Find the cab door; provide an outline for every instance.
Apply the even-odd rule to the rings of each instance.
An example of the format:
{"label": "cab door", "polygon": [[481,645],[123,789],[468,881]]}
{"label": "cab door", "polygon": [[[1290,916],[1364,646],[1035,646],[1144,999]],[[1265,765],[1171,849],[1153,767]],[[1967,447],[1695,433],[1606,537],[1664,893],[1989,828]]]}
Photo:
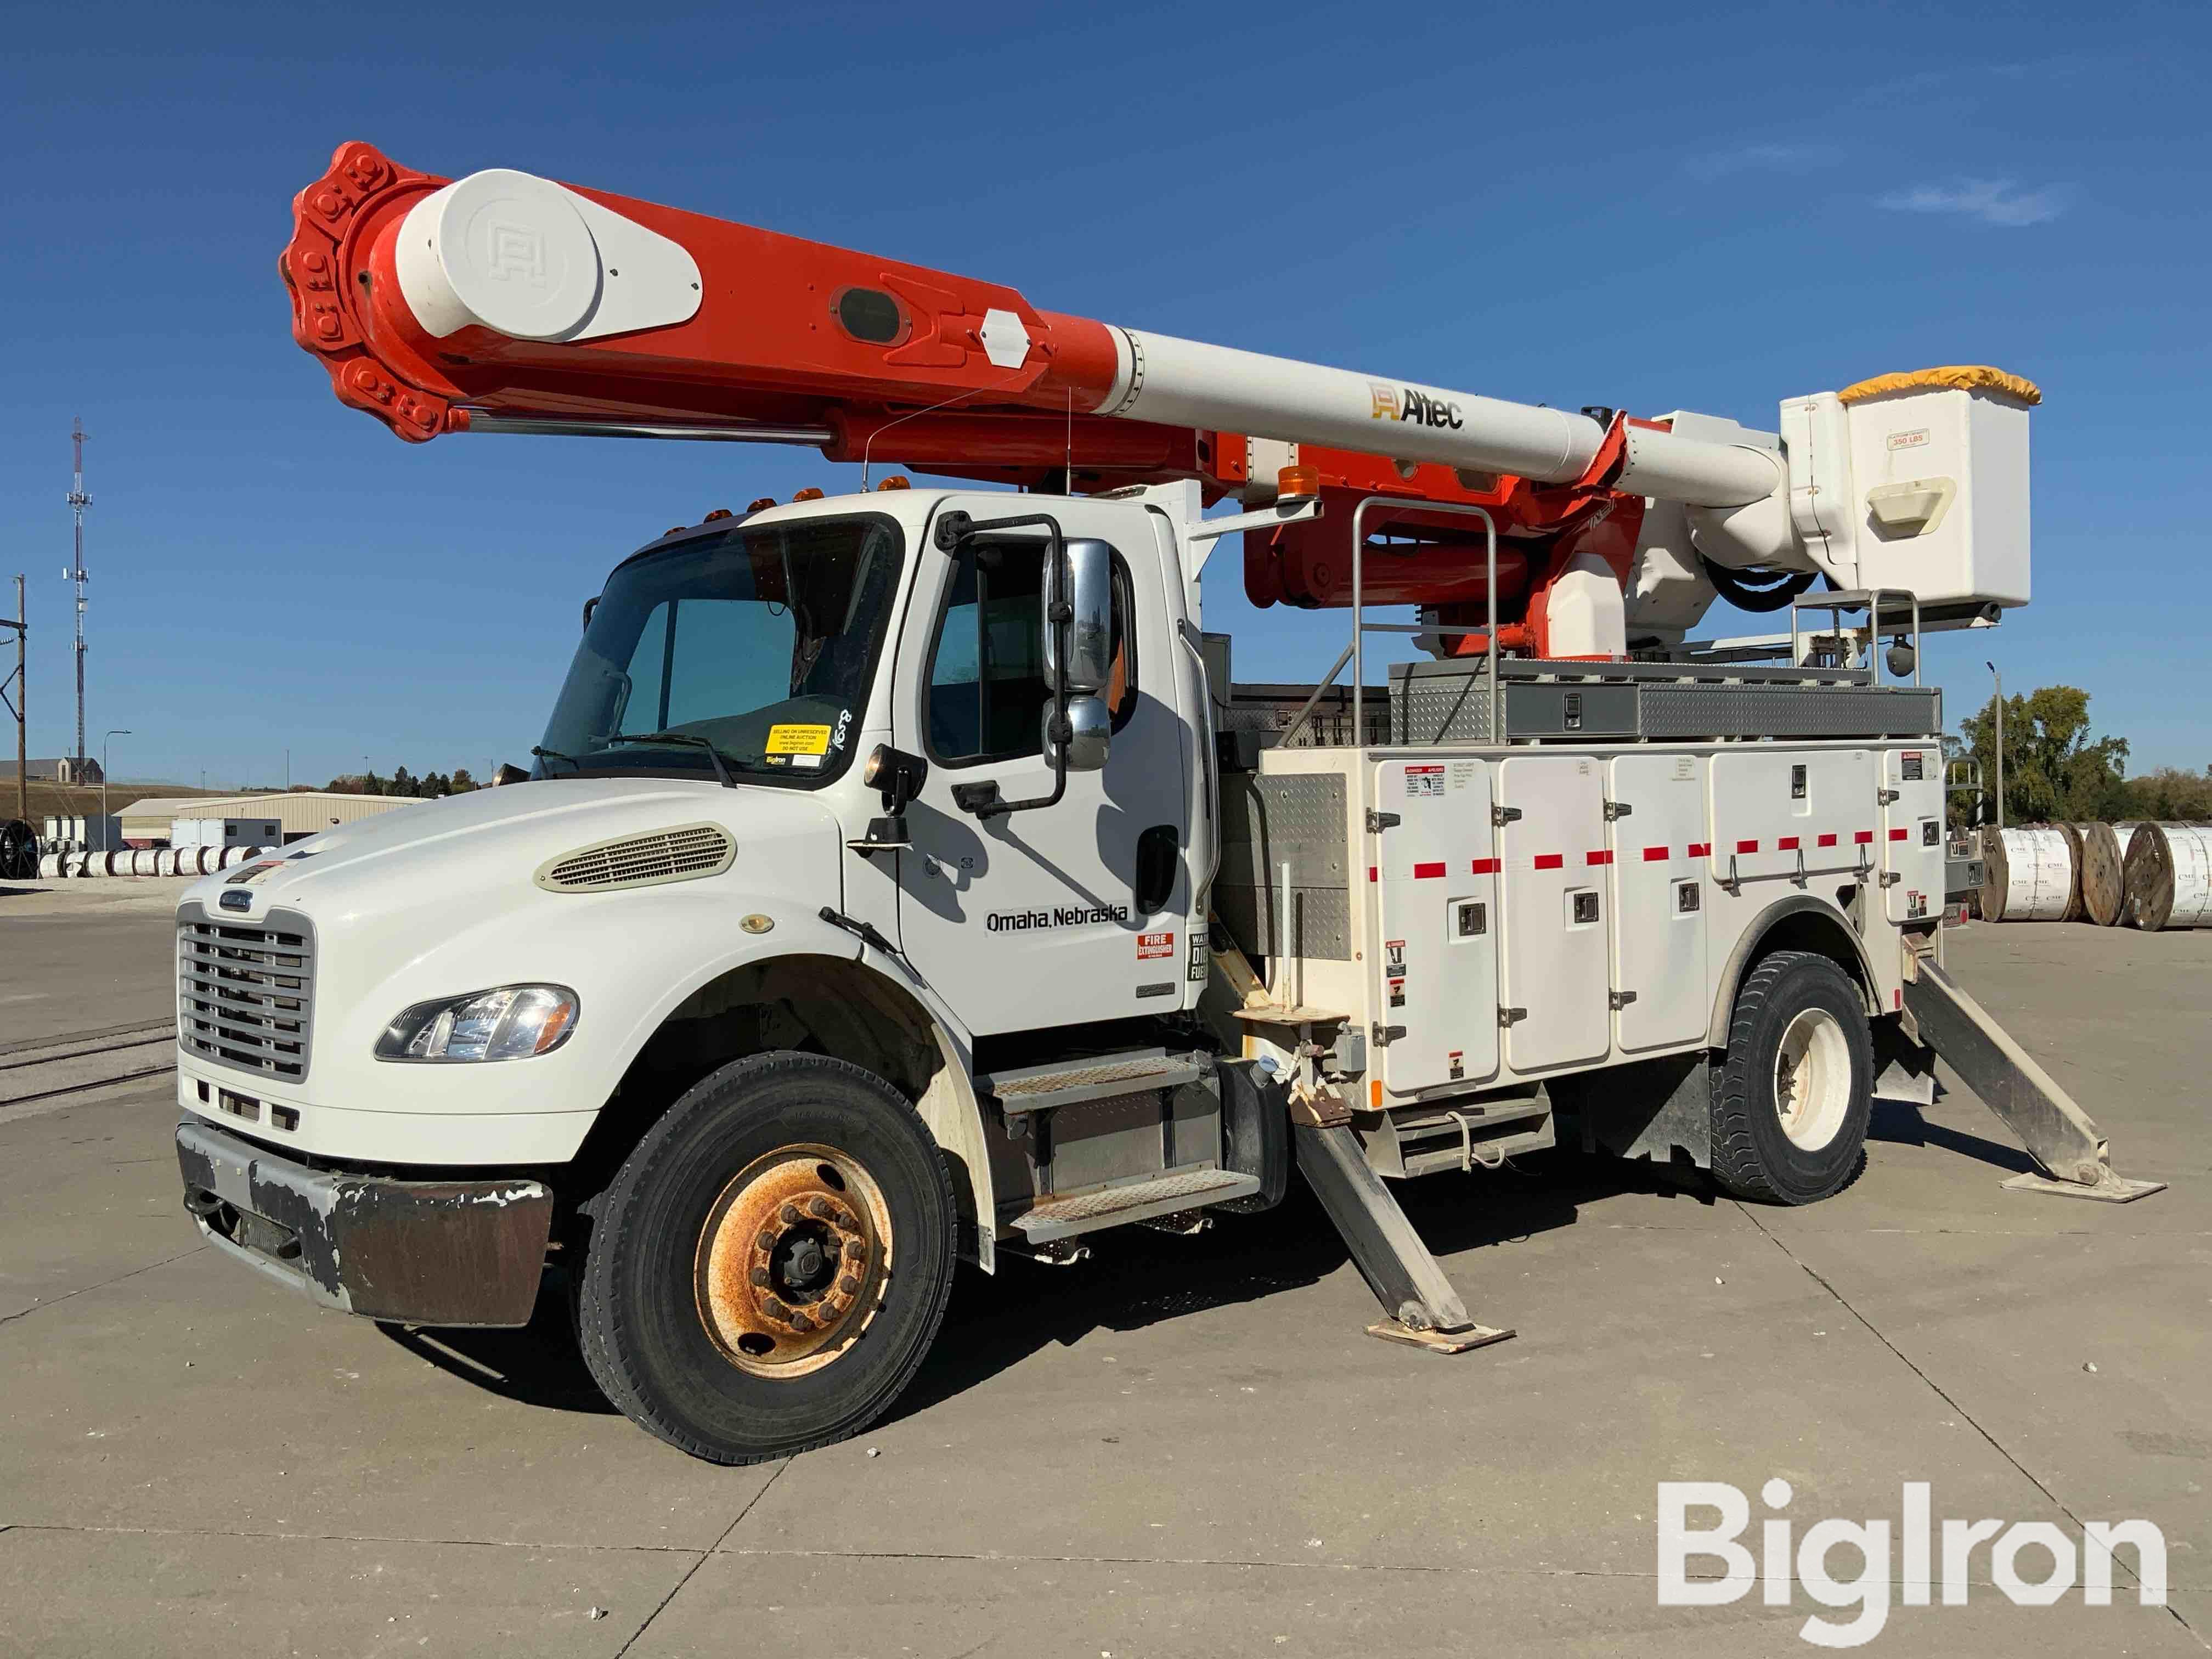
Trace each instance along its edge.
{"label": "cab door", "polygon": [[1054,769],[1042,753],[1042,714],[1048,698],[1040,632],[1047,535],[1035,528],[972,537],[951,555],[923,538],[914,596],[899,641],[894,741],[930,763],[925,786],[907,812],[912,849],[899,854],[899,938],[910,963],[976,1034],[1094,1022],[1179,1008],[1182,1000],[1191,900],[1187,848],[1188,778],[1176,696],[1168,570],[1143,511],[1078,501],[1008,496],[951,501],[978,521],[1049,511],[1066,538],[1104,540],[1114,550],[1115,675],[1106,696],[1113,718],[1108,763],[1101,771],[1067,773],[1064,794],[1054,804],[981,818],[955,799],[958,787],[994,784],[1001,800],[1040,799],[1054,793]]}

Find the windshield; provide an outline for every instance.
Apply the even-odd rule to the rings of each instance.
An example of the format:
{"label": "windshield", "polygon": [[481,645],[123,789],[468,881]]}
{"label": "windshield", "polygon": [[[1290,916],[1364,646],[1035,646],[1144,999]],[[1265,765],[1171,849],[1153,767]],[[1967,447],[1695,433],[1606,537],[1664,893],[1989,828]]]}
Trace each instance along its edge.
{"label": "windshield", "polygon": [[717,775],[714,757],[696,741],[639,741],[654,734],[683,734],[711,744],[730,771],[750,781],[814,786],[845,768],[888,622],[901,562],[902,533],[890,519],[868,514],[730,531],[633,559],[616,570],[592,613],[542,742],[538,777],[643,773]]}

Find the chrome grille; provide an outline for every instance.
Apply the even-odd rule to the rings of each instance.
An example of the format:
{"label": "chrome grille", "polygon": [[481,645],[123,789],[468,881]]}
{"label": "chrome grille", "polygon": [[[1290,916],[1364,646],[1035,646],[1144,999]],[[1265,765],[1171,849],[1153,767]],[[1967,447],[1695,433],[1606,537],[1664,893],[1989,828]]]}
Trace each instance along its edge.
{"label": "chrome grille", "polygon": [[179,1044],[191,1054],[269,1078],[295,1082],[305,1076],[308,1063],[314,970],[313,933],[304,917],[272,910],[260,927],[213,921],[196,907],[179,914],[177,945]]}
{"label": "chrome grille", "polygon": [[551,860],[537,873],[538,884],[556,891],[595,891],[695,878],[714,874],[728,867],[735,854],[734,842],[719,824],[698,823],[644,835],[626,836],[580,848]]}

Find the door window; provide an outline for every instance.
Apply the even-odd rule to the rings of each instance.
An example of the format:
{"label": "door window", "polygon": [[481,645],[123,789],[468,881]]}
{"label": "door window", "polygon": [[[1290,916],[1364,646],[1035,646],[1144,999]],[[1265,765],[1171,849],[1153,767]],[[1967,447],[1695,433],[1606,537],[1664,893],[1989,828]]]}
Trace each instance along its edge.
{"label": "door window", "polygon": [[[1017,758],[1042,753],[1042,717],[1051,691],[1040,647],[1045,543],[1031,541],[971,542],[961,556],[941,613],[927,680],[926,726],[931,758],[946,765],[961,765]],[[1106,696],[1115,732],[1126,723],[1135,705],[1135,673],[1129,629],[1129,580],[1119,555],[1113,559],[1111,630],[1114,656]]]}

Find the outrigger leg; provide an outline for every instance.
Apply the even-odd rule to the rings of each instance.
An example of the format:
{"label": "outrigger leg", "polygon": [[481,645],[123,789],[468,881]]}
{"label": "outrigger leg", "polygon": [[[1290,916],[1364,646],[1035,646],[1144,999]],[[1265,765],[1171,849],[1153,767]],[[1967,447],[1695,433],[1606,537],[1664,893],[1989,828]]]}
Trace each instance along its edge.
{"label": "outrigger leg", "polygon": [[2045,1173],[2025,1173],[2001,1183],[2007,1190],[2124,1203],[2163,1190],[2166,1183],[2121,1177],[2110,1166],[2107,1144],[2095,1122],[1944,969],[1924,957],[1909,967],[1904,993],[1905,1010],[1917,1025],[1920,1040],[1929,1046],[2020,1139]]}
{"label": "outrigger leg", "polygon": [[1367,1328],[1370,1334],[1449,1354],[1508,1340],[1516,1332],[1477,1324],[1395,1200],[1369,1164],[1356,1136],[1342,1123],[1322,1127],[1300,1122],[1293,1127],[1298,1167],[1350,1249],[1353,1262],[1382,1304],[1387,1317]]}

